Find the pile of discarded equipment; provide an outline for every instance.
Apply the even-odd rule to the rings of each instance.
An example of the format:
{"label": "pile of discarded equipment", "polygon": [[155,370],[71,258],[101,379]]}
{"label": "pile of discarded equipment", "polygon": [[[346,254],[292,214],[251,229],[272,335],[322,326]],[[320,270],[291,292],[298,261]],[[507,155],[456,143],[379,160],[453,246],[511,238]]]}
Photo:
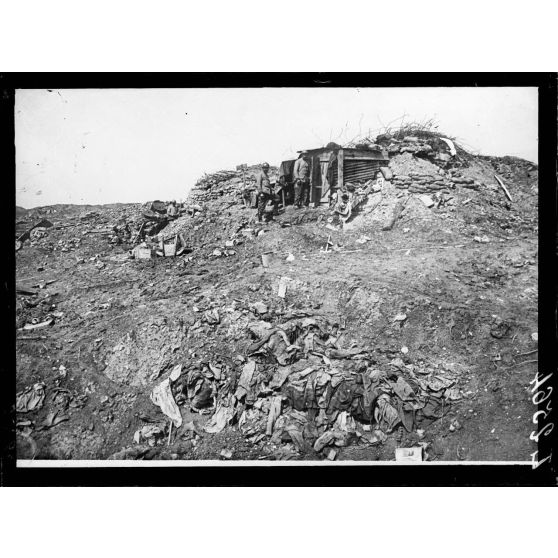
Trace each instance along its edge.
{"label": "pile of discarded equipment", "polygon": [[346,349],[339,347],[340,330],[338,325],[310,317],[294,318],[275,326],[262,320],[251,322],[247,327],[254,342],[248,347],[246,358],[240,356],[233,366],[218,362],[201,362],[186,373],[174,373],[154,389],[151,399],[180,427],[181,421],[178,405],[188,403],[191,411],[213,414],[203,429],[208,433],[218,433],[230,425],[235,425],[251,443],[291,444],[292,453],[320,452],[327,458],[332,458],[331,446],[346,446],[352,443],[371,445],[382,443],[398,425],[410,432],[418,425],[426,426],[449,411],[452,402],[461,398],[461,393],[455,386],[459,378],[450,372],[424,371],[413,365],[407,365],[399,358],[380,368],[375,362],[372,350],[353,347]]}

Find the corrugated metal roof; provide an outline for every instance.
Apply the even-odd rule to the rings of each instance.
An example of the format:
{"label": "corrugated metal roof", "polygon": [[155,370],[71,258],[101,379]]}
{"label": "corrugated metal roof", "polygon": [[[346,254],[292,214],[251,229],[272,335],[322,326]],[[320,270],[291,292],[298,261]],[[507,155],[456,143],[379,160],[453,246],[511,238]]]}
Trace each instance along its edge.
{"label": "corrugated metal roof", "polygon": [[377,149],[359,148],[345,148],[341,147],[338,149],[333,149],[325,147],[320,148],[308,149],[296,151],[299,153],[306,152],[310,154],[314,154],[326,152],[337,151],[342,148],[344,152],[349,152],[353,153],[358,152],[368,155],[375,155],[374,159],[389,160],[388,152]]}

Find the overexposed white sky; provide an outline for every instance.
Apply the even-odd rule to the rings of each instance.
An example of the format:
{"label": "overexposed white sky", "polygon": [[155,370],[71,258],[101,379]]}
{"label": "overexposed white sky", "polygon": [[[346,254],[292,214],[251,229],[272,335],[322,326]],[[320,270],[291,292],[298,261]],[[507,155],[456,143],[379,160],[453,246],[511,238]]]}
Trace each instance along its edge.
{"label": "overexposed white sky", "polygon": [[342,144],[369,130],[377,133],[383,125],[397,125],[404,114],[406,122],[436,118],[441,131],[458,138],[463,146],[486,155],[513,155],[537,162],[538,136],[537,88],[262,88],[258,89],[131,89],[17,90],[15,107],[16,177],[16,204],[28,208],[59,203],[94,204],[121,202],[142,202],[155,199],[184,199],[198,178],[206,172],[232,168],[241,163],[255,164],[265,161],[277,166],[283,159],[294,157],[297,150],[322,146],[331,140]]}

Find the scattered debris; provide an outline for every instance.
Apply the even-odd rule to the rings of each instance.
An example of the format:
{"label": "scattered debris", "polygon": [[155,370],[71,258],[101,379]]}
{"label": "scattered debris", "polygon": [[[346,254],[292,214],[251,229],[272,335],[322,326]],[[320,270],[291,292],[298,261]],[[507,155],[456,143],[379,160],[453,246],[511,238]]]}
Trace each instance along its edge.
{"label": "scattered debris", "polygon": [[462,427],[460,423],[457,419],[452,419],[452,420],[449,427],[450,432],[453,432],[460,429]]}
{"label": "scattered debris", "polygon": [[158,439],[164,437],[164,430],[156,425],[146,425],[140,429],[135,432],[134,437],[134,443],[139,444],[146,442],[151,446],[155,445]]}
{"label": "scattered debris", "polygon": [[215,325],[220,323],[220,318],[219,313],[217,309],[212,309],[205,312],[204,311],[203,317],[204,321],[211,325]]}
{"label": "scattered debris", "polygon": [[271,436],[277,419],[281,413],[282,398],[279,394],[279,396],[274,396],[271,401],[270,406],[267,423],[266,430],[266,435]]}
{"label": "scattered debris", "polygon": [[55,410],[48,413],[46,418],[41,425],[44,428],[51,428],[61,423],[61,422],[68,421],[70,417],[64,413],[59,410]]}
{"label": "scattered debris", "polygon": [[498,316],[494,316],[491,324],[490,331],[490,335],[495,338],[500,339],[507,335],[511,328],[511,324],[504,320]]}
{"label": "scattered debris", "polygon": [[217,410],[213,415],[209,422],[204,426],[204,431],[208,433],[217,433],[222,431],[230,422],[234,414],[234,409],[231,407],[220,406]]}
{"label": "scattered debris", "polygon": [[440,140],[444,141],[448,146],[450,151],[450,155],[453,157],[456,156],[457,152],[454,144],[452,140],[448,138],[442,137],[440,137]]}
{"label": "scattered debris", "polygon": [[152,250],[146,245],[140,245],[138,246],[137,246],[133,249],[132,254],[135,259],[151,259],[152,255]]}
{"label": "scattered debris", "polygon": [[39,382],[29,387],[16,395],[16,411],[23,413],[34,411],[40,409],[43,405],[45,398],[45,383]]}
{"label": "scattered debris", "polygon": [[267,313],[268,312],[268,308],[266,304],[260,301],[253,304],[253,308],[256,313],[262,315]]}
{"label": "scattered debris", "polygon": [[55,320],[52,317],[40,322],[29,324],[25,324],[22,329],[26,331],[29,331],[44,328],[49,326],[53,324]]}
{"label": "scattered debris", "polygon": [[391,210],[391,214],[388,217],[382,229],[382,230],[387,231],[392,230],[395,224],[399,218],[406,205],[409,198],[408,197],[403,200],[398,200]]}
{"label": "scattered debris", "polygon": [[364,244],[372,240],[370,237],[366,236],[363,236],[356,240],[356,243],[360,244]]}
{"label": "scattered debris", "polygon": [[36,223],[30,228],[21,234],[17,239],[21,244],[26,240],[32,237],[32,235],[35,231],[35,238],[41,238],[46,236],[46,230],[54,225],[52,222],[46,219],[42,219],[42,220]]}
{"label": "scattered debris", "polygon": [[406,462],[404,463],[423,462],[423,451],[422,447],[412,447],[410,448],[396,448],[395,453],[395,458],[396,462]]}
{"label": "scattered debris", "polygon": [[430,207],[434,206],[434,201],[430,196],[423,194],[417,196],[418,198],[427,208],[432,208]]}
{"label": "scattered debris", "polygon": [[171,378],[169,377],[153,389],[150,395],[150,398],[153,403],[161,408],[162,412],[171,419],[175,427],[179,428],[182,424],[182,417],[179,408],[174,399],[171,388]]}
{"label": "scattered debris", "polygon": [[20,284],[16,284],[16,293],[19,294],[30,296],[35,296],[39,293],[30,287],[25,286]]}
{"label": "scattered debris", "polygon": [[220,452],[220,456],[227,460],[232,459],[233,455],[233,451],[229,449],[224,449]]}
{"label": "scattered debris", "polygon": [[289,280],[287,277],[281,277],[280,282],[279,280],[278,295],[281,298],[285,298],[287,290],[287,284]]}
{"label": "scattered debris", "polygon": [[376,407],[374,415],[375,420],[386,433],[390,433],[393,429],[401,420],[398,412],[391,403],[389,395],[383,393],[378,398],[376,402]]}
{"label": "scattered debris", "polygon": [[333,449],[329,449],[327,452],[326,457],[328,460],[333,461],[335,460],[338,453],[338,450]]}

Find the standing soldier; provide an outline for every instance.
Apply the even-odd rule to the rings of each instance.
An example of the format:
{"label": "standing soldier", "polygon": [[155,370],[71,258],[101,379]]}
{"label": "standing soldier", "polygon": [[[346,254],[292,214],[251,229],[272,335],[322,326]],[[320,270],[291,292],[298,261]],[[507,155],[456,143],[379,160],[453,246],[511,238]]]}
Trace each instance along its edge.
{"label": "standing soldier", "polygon": [[309,182],[310,168],[307,155],[307,152],[302,152],[294,165],[293,173],[293,177],[295,185],[295,206],[299,209],[304,203],[305,207],[309,205]]}
{"label": "standing soldier", "polygon": [[175,199],[171,201],[167,207],[166,214],[167,212],[167,217],[172,220],[177,218],[178,216],[178,210]]}
{"label": "standing soldier", "polygon": [[270,199],[273,203],[273,215],[278,215],[278,198],[274,193],[270,178],[268,175],[269,168],[269,164],[265,162],[261,165],[262,170],[256,177],[256,185],[258,196],[258,207],[257,212],[258,222],[261,222],[267,204]]}

